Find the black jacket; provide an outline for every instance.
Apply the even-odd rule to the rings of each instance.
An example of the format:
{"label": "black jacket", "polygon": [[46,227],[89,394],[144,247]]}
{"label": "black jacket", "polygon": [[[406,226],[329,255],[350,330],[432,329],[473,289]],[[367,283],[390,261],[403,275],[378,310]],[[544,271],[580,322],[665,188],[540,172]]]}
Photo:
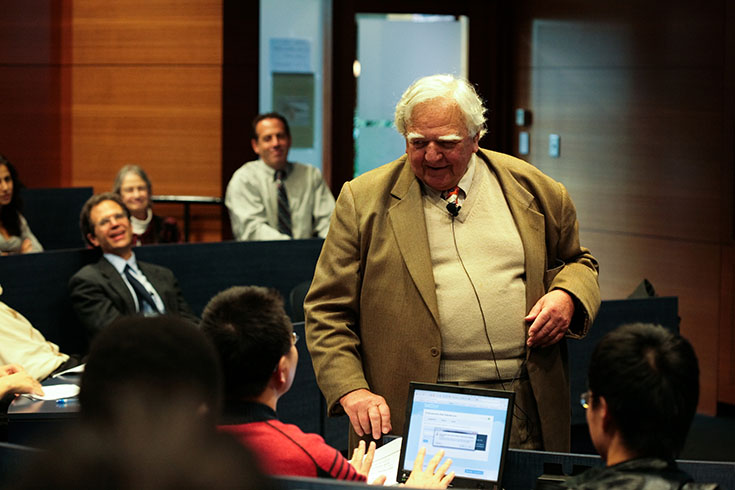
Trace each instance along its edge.
{"label": "black jacket", "polygon": [[582,490],[592,490],[613,488],[627,490],[667,490],[686,489],[713,490],[720,487],[716,484],[700,484],[694,483],[691,477],[686,473],[678,469],[675,462],[654,458],[640,458],[626,461],[612,466],[591,468],[583,473],[567,480],[562,484],[562,488],[570,488]]}

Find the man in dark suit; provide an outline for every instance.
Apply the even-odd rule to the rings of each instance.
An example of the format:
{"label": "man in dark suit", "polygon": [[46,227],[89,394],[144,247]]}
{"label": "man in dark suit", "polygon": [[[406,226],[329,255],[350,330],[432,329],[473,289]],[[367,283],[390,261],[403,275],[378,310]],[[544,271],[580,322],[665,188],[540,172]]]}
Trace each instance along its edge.
{"label": "man in dark suit", "polygon": [[102,250],[103,256],[95,263],[83,267],[69,281],[70,295],[75,312],[89,333],[90,338],[121,315],[140,314],[151,316],[165,313],[179,315],[197,324],[198,320],[185,301],[173,272],[164,267],[137,261],[133,249],[133,237],[129,212],[117,194],[103,193],[91,197],[83,206],[80,217],[80,226],[85,239],[93,246]]}

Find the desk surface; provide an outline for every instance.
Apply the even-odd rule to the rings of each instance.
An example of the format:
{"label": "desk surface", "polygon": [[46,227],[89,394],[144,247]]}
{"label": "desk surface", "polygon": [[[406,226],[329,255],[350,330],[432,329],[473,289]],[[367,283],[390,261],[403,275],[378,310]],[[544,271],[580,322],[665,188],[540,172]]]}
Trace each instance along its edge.
{"label": "desk surface", "polygon": [[[79,402],[77,397],[67,398],[62,400],[35,400],[25,396],[19,396],[13,401],[8,409],[8,420],[10,425],[15,420],[50,418],[77,418],[80,407]],[[63,384],[79,384],[81,380],[80,374],[69,374],[66,375],[48,379],[41,384],[44,386],[49,386]]]}

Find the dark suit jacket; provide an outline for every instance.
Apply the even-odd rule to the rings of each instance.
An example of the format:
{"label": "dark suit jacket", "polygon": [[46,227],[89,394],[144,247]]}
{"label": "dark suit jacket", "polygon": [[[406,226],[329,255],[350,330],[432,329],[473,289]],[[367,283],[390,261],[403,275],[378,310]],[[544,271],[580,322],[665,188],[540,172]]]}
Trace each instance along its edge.
{"label": "dark suit jacket", "polygon": [[[72,304],[77,316],[87,330],[90,338],[118,317],[124,315],[136,314],[135,301],[123,279],[109,261],[102,257],[98,262],[85,266],[72,276],[69,282],[69,288]],[[166,313],[179,315],[195,323],[199,321],[185,300],[172,271],[164,267],[138,261],[137,266],[158,293],[166,307]]]}

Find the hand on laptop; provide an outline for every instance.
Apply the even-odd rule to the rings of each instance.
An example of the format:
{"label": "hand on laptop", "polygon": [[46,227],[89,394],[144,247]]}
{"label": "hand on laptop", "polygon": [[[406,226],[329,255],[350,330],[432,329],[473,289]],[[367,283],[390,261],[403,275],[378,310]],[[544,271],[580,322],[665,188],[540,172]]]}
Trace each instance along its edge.
{"label": "hand on laptop", "polygon": [[[359,474],[363,475],[367,478],[371,469],[377,444],[373,441],[371,441],[366,453],[365,448],[365,441],[361,440],[357,448],[354,449],[352,458],[349,462]],[[386,480],[386,475],[381,475],[372,482],[367,482],[372,485],[383,485]]]}
{"label": "hand on laptop", "polygon": [[377,440],[384,434],[388,434],[391,429],[390,410],[388,405],[383,397],[375,394],[366,389],[358,389],[345,395],[340,399],[340,403],[348,416],[353,427],[357,435],[361,437],[366,434],[371,434],[373,438]]}
{"label": "hand on laptop", "polygon": [[447,459],[441,466],[437,467],[444,455],[444,450],[438,451],[428,463],[425,470],[422,469],[424,460],[426,453],[426,448],[422,447],[419,451],[416,457],[411,474],[405,483],[405,486],[423,488],[447,488],[454,478],[455,472],[446,473],[452,463],[452,459]]}

